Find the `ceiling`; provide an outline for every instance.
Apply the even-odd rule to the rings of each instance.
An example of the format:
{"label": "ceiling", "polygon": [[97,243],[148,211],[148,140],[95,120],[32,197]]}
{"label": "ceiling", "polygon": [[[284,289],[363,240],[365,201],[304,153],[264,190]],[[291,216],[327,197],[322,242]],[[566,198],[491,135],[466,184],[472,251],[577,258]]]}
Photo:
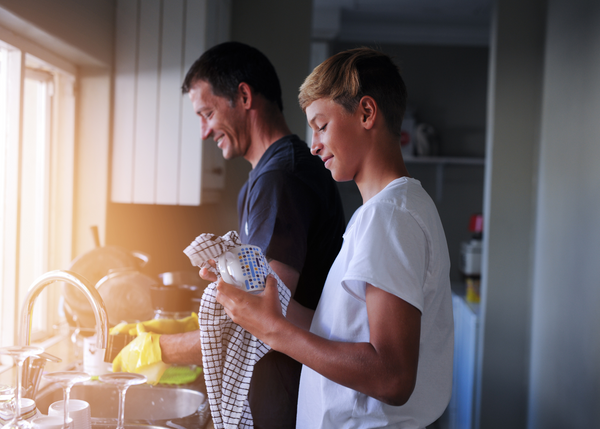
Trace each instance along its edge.
{"label": "ceiling", "polygon": [[313,0],[313,40],[334,40],[377,43],[387,43],[473,45],[489,45],[490,19],[494,0]]}

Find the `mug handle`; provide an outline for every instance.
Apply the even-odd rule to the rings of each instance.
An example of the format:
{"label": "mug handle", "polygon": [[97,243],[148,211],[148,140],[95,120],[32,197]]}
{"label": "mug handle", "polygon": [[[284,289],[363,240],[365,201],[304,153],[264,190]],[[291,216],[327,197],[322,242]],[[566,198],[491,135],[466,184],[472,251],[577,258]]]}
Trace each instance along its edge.
{"label": "mug handle", "polygon": [[231,257],[235,256],[228,251],[219,256],[218,260],[219,270],[224,281],[227,283],[235,285],[237,284],[234,278],[230,274],[228,270],[228,266],[229,260],[228,256]]}

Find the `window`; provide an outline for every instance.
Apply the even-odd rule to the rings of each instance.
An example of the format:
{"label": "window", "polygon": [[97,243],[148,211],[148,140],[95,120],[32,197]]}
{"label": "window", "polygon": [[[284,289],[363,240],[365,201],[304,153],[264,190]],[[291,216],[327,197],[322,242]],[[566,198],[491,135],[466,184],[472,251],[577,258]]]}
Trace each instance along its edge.
{"label": "window", "polygon": [[[47,271],[67,268],[71,258],[73,204],[75,84],[75,77],[14,47],[0,41],[0,345],[5,346],[18,343],[21,309],[29,287],[36,278]],[[32,341],[41,341],[54,333],[53,327],[59,324],[58,309],[61,289],[57,284],[45,290],[35,303],[32,330]]]}

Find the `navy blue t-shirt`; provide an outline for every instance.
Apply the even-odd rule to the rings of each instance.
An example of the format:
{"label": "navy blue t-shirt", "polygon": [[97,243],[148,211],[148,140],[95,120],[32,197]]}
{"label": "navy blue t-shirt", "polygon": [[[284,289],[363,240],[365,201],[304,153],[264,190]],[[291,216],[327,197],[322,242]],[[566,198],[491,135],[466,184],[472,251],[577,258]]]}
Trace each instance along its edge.
{"label": "navy blue t-shirt", "polygon": [[329,270],[341,247],[345,223],[342,205],[337,186],[319,158],[311,154],[307,144],[294,135],[289,135],[273,143],[265,152],[254,169],[250,172],[248,181],[243,186],[238,197],[239,231],[242,243],[259,246],[269,259],[273,259],[295,268],[300,274],[294,299],[307,308],[315,309]]}

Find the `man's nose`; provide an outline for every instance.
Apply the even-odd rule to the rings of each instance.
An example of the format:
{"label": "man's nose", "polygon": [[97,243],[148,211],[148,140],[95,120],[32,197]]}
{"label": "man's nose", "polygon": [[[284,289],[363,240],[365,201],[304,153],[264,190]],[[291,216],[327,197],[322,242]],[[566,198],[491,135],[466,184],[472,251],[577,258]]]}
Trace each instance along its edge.
{"label": "man's nose", "polygon": [[201,132],[201,136],[202,140],[206,140],[211,136],[213,132],[212,128],[208,125],[207,121],[203,119],[201,119],[200,124]]}

